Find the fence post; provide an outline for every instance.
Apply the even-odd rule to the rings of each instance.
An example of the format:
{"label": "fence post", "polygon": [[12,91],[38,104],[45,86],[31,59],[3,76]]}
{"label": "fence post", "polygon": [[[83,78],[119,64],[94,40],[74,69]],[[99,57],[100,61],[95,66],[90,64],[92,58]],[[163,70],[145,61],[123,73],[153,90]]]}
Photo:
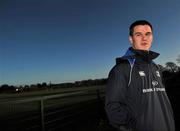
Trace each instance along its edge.
{"label": "fence post", "polygon": [[40,104],[41,118],[41,130],[44,131],[45,131],[45,127],[44,118],[44,104],[43,99],[40,100]]}

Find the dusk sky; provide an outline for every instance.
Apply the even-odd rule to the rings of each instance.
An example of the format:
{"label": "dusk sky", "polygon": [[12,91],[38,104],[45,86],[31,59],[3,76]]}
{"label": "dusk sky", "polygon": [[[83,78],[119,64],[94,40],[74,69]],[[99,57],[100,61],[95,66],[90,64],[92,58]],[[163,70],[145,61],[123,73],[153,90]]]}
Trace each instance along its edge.
{"label": "dusk sky", "polygon": [[128,34],[129,25],[136,20],[141,19],[145,19],[151,22],[154,28],[154,40],[151,50],[161,53],[155,62],[162,65],[170,61],[176,63],[176,59],[180,53],[180,0],[1,0],[0,5],[0,85],[5,84],[14,85],[35,84],[44,82],[51,83],[73,82],[79,80],[92,79],[107,78],[108,73],[115,63],[115,58],[123,55],[129,47]]}

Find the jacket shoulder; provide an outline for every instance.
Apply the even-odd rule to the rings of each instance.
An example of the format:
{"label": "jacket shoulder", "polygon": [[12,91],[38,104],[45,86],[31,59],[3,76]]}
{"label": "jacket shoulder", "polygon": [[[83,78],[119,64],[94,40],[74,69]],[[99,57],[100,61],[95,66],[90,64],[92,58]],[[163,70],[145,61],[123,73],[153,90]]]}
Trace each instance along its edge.
{"label": "jacket shoulder", "polygon": [[109,75],[113,73],[117,73],[128,72],[129,68],[130,68],[130,64],[129,64],[128,60],[124,59],[118,62],[116,62],[116,63],[111,69],[109,73]]}

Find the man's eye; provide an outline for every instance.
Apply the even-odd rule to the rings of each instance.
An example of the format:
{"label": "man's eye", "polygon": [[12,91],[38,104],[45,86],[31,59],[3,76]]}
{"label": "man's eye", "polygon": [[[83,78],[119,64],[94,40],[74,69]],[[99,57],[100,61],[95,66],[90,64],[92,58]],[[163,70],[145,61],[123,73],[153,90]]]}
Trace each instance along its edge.
{"label": "man's eye", "polygon": [[153,34],[151,33],[147,33],[146,36],[151,36]]}
{"label": "man's eye", "polygon": [[141,34],[136,34],[136,36],[141,36]]}

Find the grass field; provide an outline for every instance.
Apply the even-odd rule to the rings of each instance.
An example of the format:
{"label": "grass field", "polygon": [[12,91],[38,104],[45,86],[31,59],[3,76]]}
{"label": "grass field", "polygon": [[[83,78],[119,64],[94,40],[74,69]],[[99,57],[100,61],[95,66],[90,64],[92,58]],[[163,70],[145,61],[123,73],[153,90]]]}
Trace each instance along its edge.
{"label": "grass field", "polygon": [[[39,127],[35,129],[39,129],[41,127],[43,122],[44,127],[48,123],[52,123],[47,126],[54,124],[55,123],[57,124],[57,121],[64,121],[65,118],[69,121],[69,117],[75,119],[74,115],[92,113],[92,114],[96,114],[98,109],[97,102],[100,97],[104,97],[105,89],[104,91],[105,86],[96,86],[92,87],[86,87],[66,88],[60,89],[47,91],[47,90],[35,92],[20,93],[14,94],[4,94],[0,96],[0,129],[3,127],[10,127],[6,129],[10,130],[12,127],[16,125],[16,129],[23,128],[21,129],[26,129],[30,127]],[[21,127],[22,125],[26,125],[25,127]],[[41,121],[41,122],[37,122],[37,121]],[[51,122],[51,121],[55,121],[55,122]],[[89,115],[92,116],[94,115]]]}

